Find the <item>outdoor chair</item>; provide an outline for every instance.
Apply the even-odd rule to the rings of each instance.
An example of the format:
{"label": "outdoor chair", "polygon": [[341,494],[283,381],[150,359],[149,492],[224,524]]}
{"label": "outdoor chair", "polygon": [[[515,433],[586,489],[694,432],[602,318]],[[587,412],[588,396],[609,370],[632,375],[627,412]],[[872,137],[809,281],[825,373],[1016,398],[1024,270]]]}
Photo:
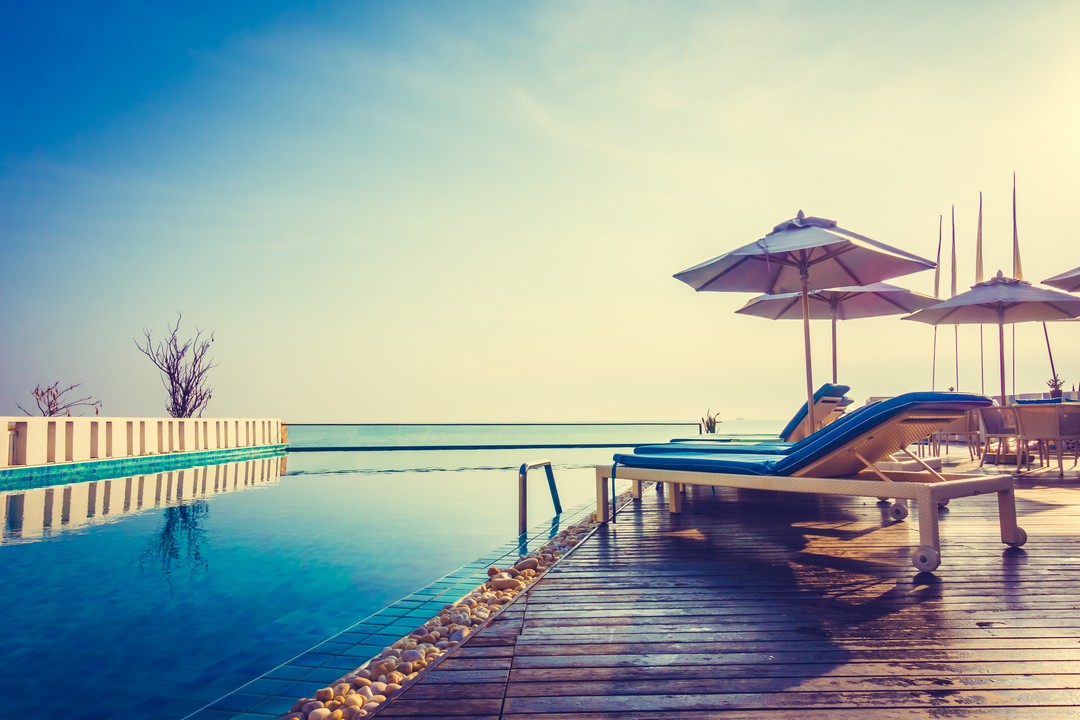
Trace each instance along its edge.
{"label": "outdoor chair", "polygon": [[[970,476],[939,473],[907,450],[907,446],[938,431],[970,410],[988,407],[992,401],[984,396],[961,393],[909,393],[857,409],[781,453],[737,452],[722,450],[707,443],[673,443],[635,448],[635,452],[615,454],[613,465],[596,467],[598,520],[603,523],[615,518],[609,507],[608,480],[613,490],[616,478],[630,480],[633,497],[640,497],[642,482],[664,483],[669,489],[669,511],[681,512],[682,500],[679,489],[692,485],[895,499],[888,512],[897,521],[908,516],[907,500],[914,501],[918,509],[920,546],[912,553],[912,562],[919,570],[933,570],[941,563],[937,508],[955,498],[997,492],[1001,540],[1010,546],[1021,546],[1027,535],[1017,526],[1012,478],[1008,475]],[[882,470],[875,464],[886,461],[900,451],[922,468],[922,472]]]}
{"label": "outdoor chair", "polygon": [[1014,408],[1010,407],[992,406],[978,409],[983,428],[983,446],[980,467],[984,465],[992,446],[996,440],[996,448],[993,453],[995,465],[1000,465],[1001,456],[1010,454],[1009,443],[1015,444],[1018,434]]}
{"label": "outdoor chair", "polygon": [[1057,458],[1060,475],[1064,475],[1064,452],[1072,450],[1074,468],[1080,459],[1080,406],[1072,403],[1063,403],[1048,406],[1017,408],[1018,421],[1023,437],[1027,435],[1032,416],[1039,415],[1040,425],[1033,430],[1034,440],[1041,441],[1039,449],[1041,464],[1049,464],[1051,445]]}
{"label": "outdoor chair", "polygon": [[1080,404],[1064,403],[1059,407],[1059,428],[1061,445],[1058,451],[1059,468],[1063,470],[1062,456],[1066,450],[1071,449],[1073,454],[1073,467],[1077,465],[1080,460]]}
{"label": "outdoor chair", "polygon": [[1040,467],[1048,464],[1051,442],[1060,450],[1062,443],[1058,410],[1058,405],[1040,404],[1032,405],[1019,405],[1014,408],[1017,432],[1017,442],[1016,465],[1018,473],[1025,464],[1029,467],[1032,463],[1032,445],[1038,457]]}
{"label": "outdoor chair", "polygon": [[948,454],[950,443],[953,439],[964,442],[969,452],[969,459],[973,460],[981,454],[981,431],[978,411],[969,411],[961,418],[957,419],[929,438],[932,456],[941,456],[942,445],[944,445],[945,454]]}

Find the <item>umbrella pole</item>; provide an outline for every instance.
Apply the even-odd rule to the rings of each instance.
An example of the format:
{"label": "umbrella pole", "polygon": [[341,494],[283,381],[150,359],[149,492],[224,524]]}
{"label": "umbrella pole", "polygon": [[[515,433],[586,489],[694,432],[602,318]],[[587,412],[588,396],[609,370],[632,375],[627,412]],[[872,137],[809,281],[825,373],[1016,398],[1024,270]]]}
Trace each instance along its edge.
{"label": "umbrella pole", "polygon": [[932,372],[931,391],[936,390],[936,360],[937,334],[938,328],[936,324],[933,329],[933,341],[932,364]]}
{"label": "umbrella pole", "polygon": [[1053,379],[1057,377],[1050,343],[1048,335],[1047,324],[1044,322],[1042,323],[1047,347],[1050,365]]}
{"label": "umbrella pole", "polygon": [[1000,380],[1000,402],[1001,406],[1006,406],[1006,373],[1005,369],[1004,334],[1004,323],[999,321],[998,325],[999,329],[999,358]]}
{"label": "umbrella pole", "polygon": [[955,390],[959,391],[960,387],[959,382],[959,354],[958,331],[958,325],[954,325],[954,351],[955,373]]}
{"label": "umbrella pole", "polygon": [[979,324],[980,332],[980,351],[979,355],[980,359],[980,393],[985,394],[985,381],[984,346],[983,325]]}
{"label": "umbrella pole", "polygon": [[832,383],[837,385],[837,378],[838,374],[837,369],[837,316],[834,308],[832,316]]}
{"label": "umbrella pole", "polygon": [[1016,393],[1016,349],[1015,326],[1015,322],[1011,329],[1011,344],[1012,366],[1012,391],[1015,396]]}
{"label": "umbrella pole", "polygon": [[808,294],[808,276],[805,270],[801,278],[801,305],[803,320],[807,402],[807,410],[809,423],[808,428],[808,435],[816,430],[816,422],[814,410],[812,372],[811,347],[809,318],[810,314]]}

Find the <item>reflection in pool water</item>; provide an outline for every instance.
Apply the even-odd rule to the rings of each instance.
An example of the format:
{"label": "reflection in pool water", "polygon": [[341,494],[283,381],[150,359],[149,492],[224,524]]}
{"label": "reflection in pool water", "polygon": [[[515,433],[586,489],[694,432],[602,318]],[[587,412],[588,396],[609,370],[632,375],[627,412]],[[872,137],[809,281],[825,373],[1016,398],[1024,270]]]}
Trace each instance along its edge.
{"label": "reflection in pool water", "polygon": [[[141,476],[0,493],[4,529],[0,552],[0,575],[5,581],[0,607],[8,625],[0,640],[5,671],[0,677],[0,707],[9,708],[30,689],[63,680],[66,695],[81,699],[72,718],[181,718],[237,688],[381,608],[503,544],[516,535],[516,466],[536,453],[483,451],[448,453],[307,453],[289,456],[287,473],[282,474],[281,457]],[[564,507],[573,507],[592,496],[592,462],[604,461],[611,451],[561,451],[556,471]],[[552,511],[545,482],[540,478],[530,486],[530,525],[550,519]]]}
{"label": "reflection in pool water", "polygon": [[159,532],[149,538],[140,556],[140,568],[154,567],[166,578],[170,578],[175,568],[185,566],[192,573],[208,570],[208,563],[203,554],[201,547],[205,532],[201,524],[210,509],[206,500],[197,500],[190,503],[165,508]]}
{"label": "reflection in pool water", "polygon": [[88,525],[115,521],[128,514],[163,507],[186,507],[185,502],[224,492],[236,491],[278,481],[286,466],[285,456],[112,479],[40,487],[0,494],[0,528],[0,543],[37,541],[61,532],[81,529]]}

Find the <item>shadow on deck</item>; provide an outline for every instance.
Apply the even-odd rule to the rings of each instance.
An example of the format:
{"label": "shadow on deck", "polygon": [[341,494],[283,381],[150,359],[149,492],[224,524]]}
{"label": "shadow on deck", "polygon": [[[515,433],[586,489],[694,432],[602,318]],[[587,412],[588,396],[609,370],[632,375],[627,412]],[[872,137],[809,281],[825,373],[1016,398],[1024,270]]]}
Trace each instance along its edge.
{"label": "shadow on deck", "polygon": [[1018,511],[1030,540],[1023,549],[1010,549],[999,542],[995,496],[963,498],[940,510],[943,563],[935,573],[916,573],[907,556],[919,539],[913,517],[895,524],[873,500],[691,487],[682,515],[670,515],[664,495],[654,488],[619,514],[617,524],[603,526],[487,628],[380,712],[378,717],[493,718],[528,720],[755,718],[1038,718],[1080,717],[1080,479],[1075,471],[1059,479],[1056,469],[1023,474],[1016,482]]}

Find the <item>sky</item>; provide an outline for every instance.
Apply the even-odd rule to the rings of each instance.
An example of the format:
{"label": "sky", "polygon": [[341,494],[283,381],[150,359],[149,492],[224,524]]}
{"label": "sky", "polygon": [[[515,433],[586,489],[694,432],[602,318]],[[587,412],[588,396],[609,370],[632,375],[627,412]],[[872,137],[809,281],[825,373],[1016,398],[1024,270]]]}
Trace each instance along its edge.
{"label": "sky", "polygon": [[[985,270],[1011,274],[1012,186],[1014,172],[1024,278],[1035,282],[1080,265],[1080,237],[1072,220],[1080,168],[1080,47],[1074,40],[1080,9],[1076,2],[400,2],[11,3],[0,33],[0,414],[17,415],[36,385],[80,383],[109,416],[161,416],[166,398],[155,369],[134,346],[145,328],[157,335],[182,312],[181,332],[214,332],[211,416],[279,417],[297,422],[695,421],[709,409],[723,418],[787,418],[805,395],[801,324],[734,315],[751,296],[744,293],[696,293],[672,274],[757,239],[800,210],[933,260],[944,215],[944,294],[949,290],[950,209],[955,207],[958,287],[972,285],[979,192],[983,193]],[[933,329],[893,317],[841,323],[839,373],[855,400],[931,388]],[[940,329],[936,387],[996,393],[996,332],[985,329],[985,381],[979,367],[979,328]],[[1016,391],[1041,392],[1050,373],[1041,325],[1016,326]],[[1049,324],[1057,371],[1069,387],[1080,382],[1080,323]],[[814,385],[830,380],[829,324],[814,322]],[[894,281],[919,292],[933,292],[932,271]]]}

